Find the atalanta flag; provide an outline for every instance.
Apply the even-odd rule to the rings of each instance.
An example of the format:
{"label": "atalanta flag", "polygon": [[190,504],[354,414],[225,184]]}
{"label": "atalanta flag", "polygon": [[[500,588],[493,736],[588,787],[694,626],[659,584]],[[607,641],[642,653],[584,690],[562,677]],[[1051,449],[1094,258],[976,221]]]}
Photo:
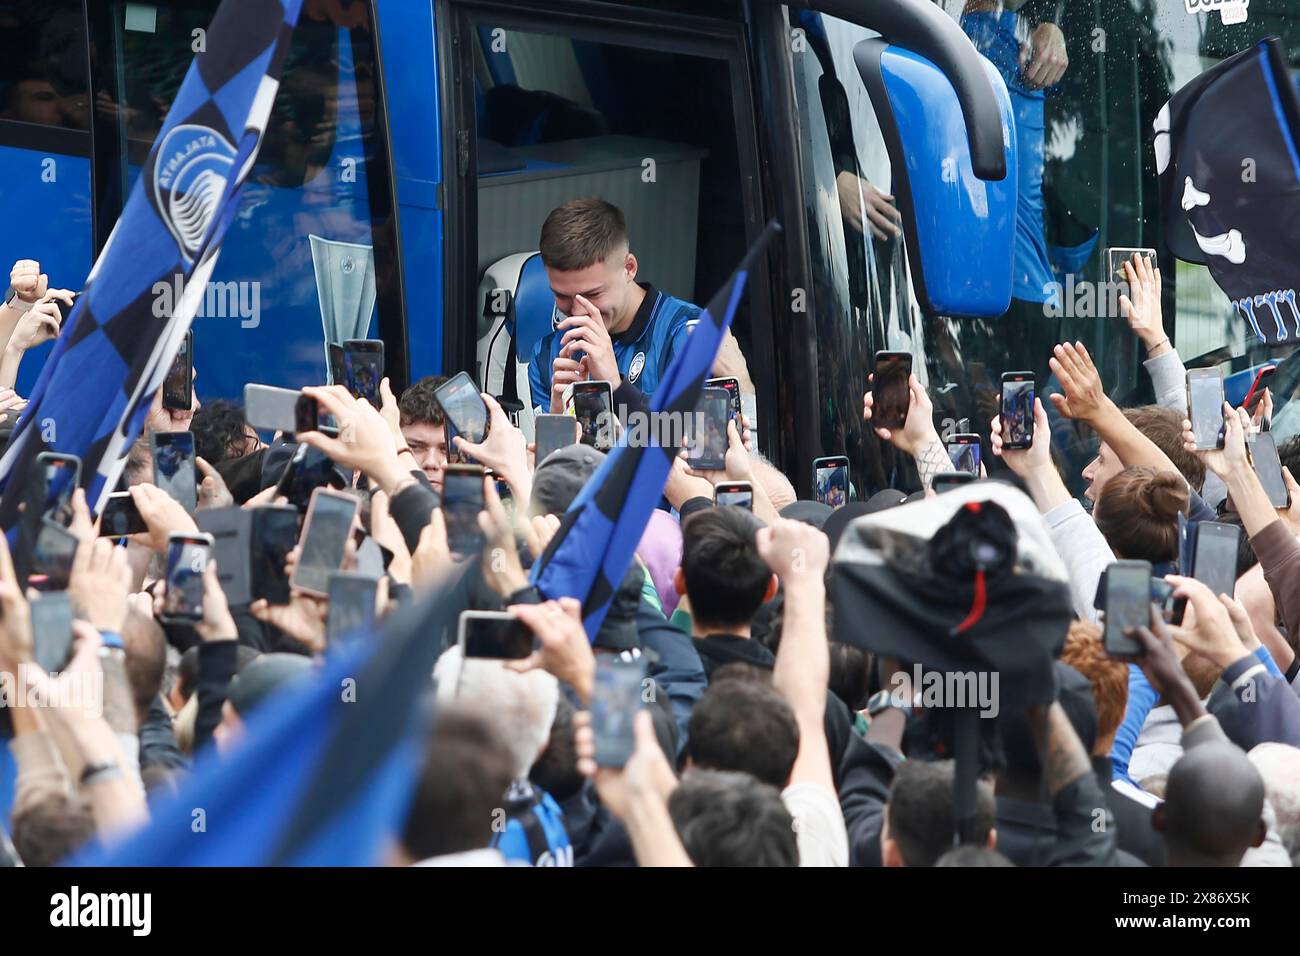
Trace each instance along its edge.
{"label": "atalanta flag", "polygon": [[[48,450],[82,457],[81,481],[93,512],[114,488],[128,452],[140,432],[152,400],[182,344],[216,262],[223,237],[237,210],[239,191],[254,164],[276,93],[302,0],[222,0],[207,33],[206,50],[194,57],[122,212],[58,338],[0,463],[0,481],[6,490],[0,505],[0,525],[12,528],[17,515],[23,477],[37,454]],[[185,292],[169,311],[158,308],[157,283],[173,287],[178,276]]]}
{"label": "atalanta flag", "polygon": [[[546,551],[532,566],[531,581],[546,598],[573,597],[581,600],[584,623],[588,636],[593,639],[628,568],[651,515],[659,503],[677,448],[658,445],[653,439],[631,448],[627,433],[574,500]],[[769,223],[737,268],[701,314],[685,346],[674,357],[651,398],[651,414],[669,413],[672,421],[684,422],[693,415],[726,331],[732,321],[752,267],[781,227],[774,221]],[[659,428],[645,429],[655,436],[663,434]]]}
{"label": "atalanta flag", "polygon": [[[378,635],[355,641],[327,660],[319,674],[277,692],[249,716],[244,737],[226,754],[205,751],[177,794],[151,802],[150,822],[112,847],[93,844],[70,860],[71,866],[374,866],[384,862],[384,851],[405,822],[423,762],[422,733],[428,725],[421,704],[431,689],[431,676],[440,645],[427,637],[454,624],[460,607],[453,593],[458,584],[453,580],[422,601],[405,606],[384,621]],[[484,843],[493,835],[485,820]]]}
{"label": "atalanta flag", "polygon": [[1270,345],[1300,339],[1300,181],[1300,102],[1277,37],[1270,37],[1214,66],[1180,89],[1161,110],[1155,123],[1155,149],[1167,245],[1177,258],[1206,266],[1253,333]]}

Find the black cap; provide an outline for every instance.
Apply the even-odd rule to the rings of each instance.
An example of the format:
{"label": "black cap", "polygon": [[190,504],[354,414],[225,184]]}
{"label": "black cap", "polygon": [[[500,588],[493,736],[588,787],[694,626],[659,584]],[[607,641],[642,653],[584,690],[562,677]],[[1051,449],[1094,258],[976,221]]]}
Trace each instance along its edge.
{"label": "black cap", "polygon": [[242,669],[230,684],[227,698],[238,715],[244,719],[274,692],[291,682],[305,678],[314,668],[312,660],[302,655],[286,653],[262,654]]}
{"label": "black cap", "polygon": [[798,500],[785,507],[780,513],[780,517],[788,519],[801,521],[817,528],[822,529],[833,511],[831,507],[821,502],[808,500]]}
{"label": "black cap", "polygon": [[[833,553],[842,534],[852,520],[861,516],[884,508],[873,508],[871,504],[887,492],[881,492],[867,502],[850,502],[835,510],[826,520],[822,527],[830,542],[830,548]],[[901,495],[901,491],[894,494]]]}
{"label": "black cap", "polygon": [[587,445],[573,444],[556,450],[537,466],[533,478],[531,508],[534,514],[564,514],[587,482],[606,460],[606,454]]}

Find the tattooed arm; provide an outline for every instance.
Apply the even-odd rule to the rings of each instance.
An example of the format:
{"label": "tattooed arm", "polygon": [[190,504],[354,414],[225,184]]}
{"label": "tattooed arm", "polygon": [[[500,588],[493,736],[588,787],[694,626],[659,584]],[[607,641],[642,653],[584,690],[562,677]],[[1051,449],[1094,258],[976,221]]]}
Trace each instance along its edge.
{"label": "tattooed arm", "polygon": [[1081,777],[1092,773],[1089,757],[1059,702],[1053,702],[1050,706],[1031,709],[1028,714],[1030,725],[1034,735],[1043,775],[1043,783],[1049,797],[1055,798],[1061,791]]}
{"label": "tattooed arm", "polygon": [[1091,767],[1089,756],[1059,702],[1054,701],[1050,706],[1031,708],[1027,715],[1037,746],[1044,788],[1048,794],[1057,824],[1056,838],[1044,863],[1050,866],[1104,866],[1113,864],[1117,845],[1115,825],[1103,789]]}

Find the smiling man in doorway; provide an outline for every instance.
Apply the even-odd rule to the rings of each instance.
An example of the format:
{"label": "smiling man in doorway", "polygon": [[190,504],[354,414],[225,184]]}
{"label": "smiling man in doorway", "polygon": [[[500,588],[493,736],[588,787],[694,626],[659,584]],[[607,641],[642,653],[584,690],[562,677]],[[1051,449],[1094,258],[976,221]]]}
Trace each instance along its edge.
{"label": "smiling man in doorway", "polygon": [[598,197],[567,202],[551,212],[542,227],[539,249],[557,305],[557,327],[537,343],[528,367],[532,401],[537,412],[563,413],[563,391],[576,380],[609,380],[613,386],[615,407],[643,408],[677,351],[683,346],[702,309],[637,281],[639,263],[630,249],[624,214],[614,205]]}

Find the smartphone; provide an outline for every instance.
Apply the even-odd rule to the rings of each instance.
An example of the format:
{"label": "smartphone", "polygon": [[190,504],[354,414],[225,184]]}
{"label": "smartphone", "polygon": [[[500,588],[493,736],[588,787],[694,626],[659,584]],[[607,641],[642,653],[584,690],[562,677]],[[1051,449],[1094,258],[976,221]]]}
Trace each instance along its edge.
{"label": "smartphone", "polygon": [[305,397],[300,391],[259,384],[246,384],[244,388],[244,411],[247,424],[257,430],[290,433],[298,430],[299,417],[298,406],[301,399]]}
{"label": "smartphone", "polygon": [[351,339],[343,342],[344,366],[347,388],[355,397],[369,401],[374,407],[379,408],[382,402],[380,391],[380,383],[384,374],[384,344],[382,340],[374,339]]}
{"label": "smartphone", "polygon": [[54,591],[43,594],[30,603],[30,620],[33,643],[33,653],[35,661],[48,675],[62,670],[69,660],[72,650],[74,613],[70,598],[66,591]]}
{"label": "smartphone", "polygon": [[594,735],[596,764],[605,767],[623,767],[635,748],[634,721],[636,714],[642,707],[645,676],[645,663],[643,657],[629,662],[612,655],[598,655],[591,697],[591,725]]}
{"label": "smartphone", "polygon": [[871,425],[876,428],[899,429],[904,426],[910,403],[909,379],[912,371],[912,355],[902,352],[880,351],[875,354],[875,365],[872,383],[873,407]]}
{"label": "smartphone", "polygon": [[[469,442],[477,444],[483,441],[487,433],[489,417],[488,411],[477,386],[467,373],[462,371],[453,376],[435,390],[434,394],[448,421],[454,426],[456,433]],[[452,448],[450,431],[448,437],[448,448]]]}
{"label": "smartphone", "polygon": [[1192,576],[1209,587],[1216,597],[1220,594],[1234,595],[1235,590],[1238,549],[1241,530],[1237,525],[1202,521],[1197,524]]}
{"label": "smartphone", "polygon": [[165,623],[193,623],[203,619],[204,588],[204,574],[211,556],[213,540],[211,535],[200,533],[174,532],[169,535],[166,568],[166,586],[160,618]]}
{"label": "smartphone", "polygon": [[245,605],[251,601],[250,564],[250,541],[252,512],[237,505],[198,511],[195,517],[199,529],[213,538],[212,556],[216,562],[219,582],[229,605]]}
{"label": "smartphone", "polygon": [[299,534],[299,511],[291,505],[265,505],[251,509],[249,569],[250,600],[264,599],[271,605],[287,605],[290,599],[290,581],[285,566],[286,558],[295,545]]}
{"label": "smartphone", "polygon": [[478,554],[482,549],[485,540],[478,524],[478,515],[484,508],[484,468],[476,465],[449,465],[445,468],[441,506],[443,511],[449,549],[452,553],[465,557]]}
{"label": "smartphone", "polygon": [[931,481],[931,486],[936,494],[941,494],[954,488],[975,482],[979,480],[979,476],[966,471],[936,472]]}
{"label": "smartphone", "polygon": [[1124,268],[1124,263],[1130,261],[1135,254],[1147,259],[1152,268],[1156,268],[1156,250],[1152,248],[1128,247],[1108,247],[1104,252],[1107,274],[1111,282],[1127,282],[1127,274]]}
{"label": "smartphone", "polygon": [[193,328],[187,332],[168,372],[162,383],[162,406],[167,409],[189,410],[193,403]]}
{"label": "smartphone", "polygon": [[29,583],[43,591],[58,591],[67,588],[79,540],[72,532],[56,521],[43,517],[38,526],[32,551],[29,572]]}
{"label": "smartphone", "polygon": [[1248,413],[1253,415],[1264,395],[1265,390],[1270,387],[1277,371],[1277,366],[1269,364],[1262,367],[1257,374],[1245,397],[1243,404]]}
{"label": "smartphone", "polygon": [[346,547],[360,503],[353,495],[318,487],[312,494],[304,522],[298,559],[291,581],[292,587],[319,597],[328,597],[329,576],[340,569],[346,553]]}
{"label": "smartphone", "polygon": [[1035,378],[1033,372],[1022,371],[1002,373],[1001,422],[1003,447],[1010,449],[1026,449],[1032,446],[1034,432]]}
{"label": "smartphone", "polygon": [[746,481],[739,481],[735,482],[722,482],[715,486],[714,506],[734,506],[753,511],[753,492],[751,483]]}
{"label": "smartphone", "polygon": [[345,485],[335,464],[321,451],[305,444],[299,444],[278,482],[275,497],[283,497],[302,514],[307,510],[313,493],[319,488],[341,489]]}
{"label": "smartphone", "polygon": [[736,421],[739,427],[742,411],[741,394],[739,380],[734,377],[720,377],[706,380],[705,388],[722,388],[727,391],[730,401],[729,413],[731,419]]}
{"label": "smartphone", "polygon": [[329,576],[327,588],[329,603],[327,623],[327,642],[331,646],[343,641],[372,633],[377,619],[377,593],[379,577],[361,573],[337,571]]}
{"label": "smartphone", "polygon": [[693,420],[687,461],[692,469],[703,471],[721,471],[725,469],[725,459],[729,444],[727,427],[729,418],[730,397],[724,388],[704,388],[696,406],[696,413]]}
{"label": "smartphone", "polygon": [[1103,642],[1105,652],[1112,658],[1130,659],[1141,655],[1141,644],[1124,633],[1130,628],[1150,626],[1150,616],[1152,568],[1150,562],[1122,560],[1110,564],[1105,571],[1104,627]]}
{"label": "smartphone", "polygon": [[36,462],[37,474],[41,476],[44,491],[42,515],[67,527],[72,521],[71,498],[80,481],[81,460],[78,456],[44,452],[37,455]]}
{"label": "smartphone", "polygon": [[536,449],[534,459],[534,467],[541,464],[553,451],[579,442],[578,426],[573,416],[562,414],[541,414],[534,418]]}
{"label": "smartphone", "polygon": [[531,631],[508,612],[475,611],[467,610],[460,613],[458,625],[458,642],[463,658],[488,658],[514,660],[528,658],[532,653],[536,642]]}
{"label": "smartphone", "polygon": [[1247,436],[1247,446],[1249,450],[1253,467],[1274,508],[1288,508],[1290,504],[1290,494],[1282,473],[1282,467],[1276,446],[1274,435],[1270,432],[1258,432]]}
{"label": "smartphone", "polygon": [[152,432],[150,436],[153,464],[154,485],[166,492],[183,506],[188,513],[193,514],[197,503],[197,487],[194,434],[188,431],[173,432]]}
{"label": "smartphone", "polygon": [[118,537],[146,532],[148,529],[139,512],[134,500],[129,492],[116,492],[109,495],[102,510],[98,532],[100,536]]}
{"label": "smartphone", "polygon": [[335,343],[329,342],[327,347],[329,370],[329,384],[345,384],[346,378],[345,356],[343,347]]}
{"label": "smartphone", "polygon": [[1223,415],[1224,393],[1221,369],[1215,368],[1188,369],[1186,377],[1189,416],[1195,436],[1195,447],[1199,450],[1208,450],[1223,447]]}
{"label": "smartphone", "polygon": [[612,388],[610,381],[599,380],[573,383],[572,394],[574,415],[580,427],[580,442],[602,451],[608,451],[614,447]]}
{"label": "smartphone", "polygon": [[980,472],[981,454],[981,443],[979,434],[969,433],[957,433],[945,442],[945,446],[955,471],[968,473],[974,476],[978,476]]}
{"label": "smartphone", "polygon": [[815,459],[813,463],[815,496],[817,500],[834,508],[841,506],[849,501],[849,462],[847,456],[831,456]]}

